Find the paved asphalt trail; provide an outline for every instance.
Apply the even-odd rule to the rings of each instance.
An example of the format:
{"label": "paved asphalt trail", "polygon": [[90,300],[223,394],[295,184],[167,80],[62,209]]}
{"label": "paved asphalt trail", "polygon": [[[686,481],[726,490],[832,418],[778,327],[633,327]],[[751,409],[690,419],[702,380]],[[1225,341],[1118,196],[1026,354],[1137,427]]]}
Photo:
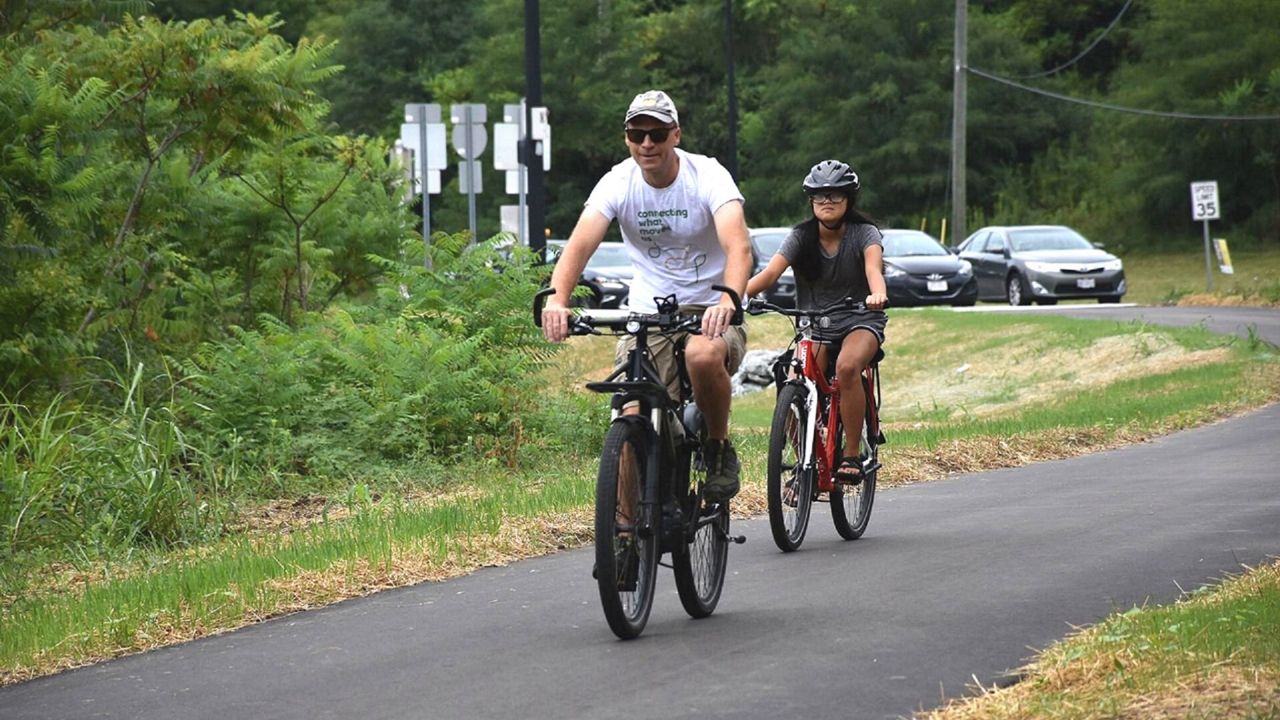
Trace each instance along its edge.
{"label": "paved asphalt trail", "polygon": [[604,624],[590,575],[590,550],[577,550],[485,570],[456,580],[401,589],[251,626],[239,631],[0,689],[0,718],[614,718],[637,712],[673,718],[896,718],[961,694],[974,676],[989,685],[1070,630],[1136,604],[1164,602],[1280,552],[1280,405],[1236,419],[1099,454],[887,490],[879,495],[867,536],[853,543],[841,542],[820,505],[802,551],[785,556],[774,549],[765,519],[734,524],[750,541],[731,549],[730,572],[720,609],[711,618],[693,622],[681,610],[668,572],[662,570],[654,615],[640,640],[617,642]]}

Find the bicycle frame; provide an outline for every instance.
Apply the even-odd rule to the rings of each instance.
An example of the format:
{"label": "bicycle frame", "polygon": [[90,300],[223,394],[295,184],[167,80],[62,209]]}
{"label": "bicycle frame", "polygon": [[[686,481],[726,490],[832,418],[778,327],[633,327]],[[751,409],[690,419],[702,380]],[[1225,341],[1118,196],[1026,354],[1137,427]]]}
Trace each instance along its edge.
{"label": "bicycle frame", "polygon": [[838,460],[835,456],[840,439],[828,430],[826,439],[817,436],[821,397],[829,398],[826,421],[822,426],[827,429],[838,427],[840,390],[838,380],[834,378],[829,380],[819,366],[817,355],[818,342],[808,337],[803,337],[798,341],[796,350],[799,380],[806,388],[805,401],[807,416],[802,465],[806,472],[816,472],[817,488],[819,492],[829,492],[833,486],[833,469]]}
{"label": "bicycle frame", "polygon": [[[840,386],[837,377],[828,378],[818,359],[819,342],[808,335],[810,328],[804,327],[797,336],[795,352],[791,364],[796,376],[786,382],[800,383],[806,388],[805,405],[807,414],[806,433],[803,444],[802,468],[807,472],[815,472],[817,492],[830,492],[835,486],[834,471],[839,461],[837,454],[842,438],[831,430],[840,426]],[[878,359],[870,364],[861,377],[866,401],[865,423],[868,437],[878,438],[880,433],[878,411],[880,399]],[[818,415],[821,409],[820,399],[828,399],[826,418],[822,426],[827,432],[827,438],[818,437]]]}
{"label": "bicycle frame", "polygon": [[[691,405],[691,388],[683,362],[683,345],[678,345],[675,352],[681,380],[681,399],[679,404],[672,400],[648,354],[648,328],[642,326],[634,334],[637,346],[629,351],[626,363],[603,381],[587,383],[586,387],[592,391],[611,394],[611,422],[625,421],[630,417],[638,418],[647,413],[646,434],[648,440],[646,469],[642,499],[640,532],[653,534],[658,507],[668,499],[681,500],[677,493],[688,489],[675,487],[669,482],[676,468],[675,462],[681,451],[696,451],[695,442],[688,437],[697,428],[687,427],[683,411]],[[632,402],[640,403],[641,413],[636,415],[624,414],[625,406]],[[685,534],[691,536],[701,525],[685,528]],[[714,516],[700,519],[701,524],[714,521]]]}
{"label": "bicycle frame", "polygon": [[[623,331],[635,337],[637,346],[628,352],[627,362],[608,376],[604,381],[588,383],[585,387],[596,392],[613,394],[611,405],[611,422],[626,421],[625,406],[633,400],[640,403],[642,413],[646,413],[646,471],[642,500],[642,532],[652,532],[662,513],[654,512],[668,499],[674,499],[679,507],[685,504],[685,498],[677,497],[677,491],[687,492],[688,488],[675,488],[666,483],[679,468],[674,465],[681,451],[691,452],[690,465],[701,457],[701,438],[697,436],[701,419],[692,399],[692,387],[684,362],[684,343],[679,343],[675,350],[681,388],[679,402],[673,401],[649,356],[648,339],[651,328],[660,327],[670,332],[696,331],[694,325],[681,327],[689,318],[680,314],[674,296],[660,301],[656,322],[607,321],[603,323],[617,334]],[[725,510],[721,508],[689,524],[678,520],[687,538],[692,538],[702,526],[716,522]],[[542,302],[550,291],[542,290],[534,297],[534,322],[540,326]],[[736,295],[727,287],[713,286],[731,294],[737,308],[734,324],[742,323],[742,310]],[[578,327],[583,333],[597,333],[591,323]],[[694,497],[693,508],[697,508],[702,499]],[[688,483],[688,473],[683,473],[684,481]]]}

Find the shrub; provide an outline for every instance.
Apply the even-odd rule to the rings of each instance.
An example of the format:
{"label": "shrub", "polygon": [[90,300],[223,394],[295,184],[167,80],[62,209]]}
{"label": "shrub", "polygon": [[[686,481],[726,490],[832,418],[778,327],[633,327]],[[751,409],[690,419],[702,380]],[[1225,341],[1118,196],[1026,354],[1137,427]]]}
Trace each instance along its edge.
{"label": "shrub", "polygon": [[527,414],[536,406],[536,391],[527,380],[548,355],[529,317],[529,302],[541,273],[522,251],[508,258],[495,241],[469,247],[461,237],[440,236],[432,253],[432,270],[413,263],[376,259],[391,279],[375,303],[333,308],[292,327],[264,315],[255,330],[238,330],[232,340],[206,345],[187,367],[191,377],[187,422],[213,446],[240,451],[244,461],[255,467],[319,480],[369,476],[393,470],[397,465],[456,455],[478,446],[518,443]]}

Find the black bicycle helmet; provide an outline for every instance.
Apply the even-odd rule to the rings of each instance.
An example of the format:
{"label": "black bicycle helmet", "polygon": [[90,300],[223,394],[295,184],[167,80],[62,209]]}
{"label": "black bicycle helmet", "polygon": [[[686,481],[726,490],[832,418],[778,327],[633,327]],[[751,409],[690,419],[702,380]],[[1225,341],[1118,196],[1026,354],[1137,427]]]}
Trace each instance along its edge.
{"label": "black bicycle helmet", "polygon": [[836,160],[825,160],[813,166],[803,181],[803,187],[806,193],[811,194],[824,191],[835,190],[842,190],[849,194],[856,193],[860,187],[858,176],[847,164]]}

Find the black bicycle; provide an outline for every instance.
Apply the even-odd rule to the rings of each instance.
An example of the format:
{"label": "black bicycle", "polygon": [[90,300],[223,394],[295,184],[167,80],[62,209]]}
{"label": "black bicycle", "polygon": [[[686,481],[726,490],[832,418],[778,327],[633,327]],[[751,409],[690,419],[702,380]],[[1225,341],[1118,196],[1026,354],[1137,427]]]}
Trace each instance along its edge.
{"label": "black bicycle", "polygon": [[[684,343],[678,339],[674,348],[680,387],[680,401],[673,401],[649,355],[649,334],[700,333],[701,316],[680,313],[675,296],[659,299],[657,314],[602,314],[590,310],[571,318],[570,335],[629,335],[635,337],[635,348],[629,352],[626,363],[603,381],[586,384],[591,391],[611,394],[611,423],[601,455],[597,481],[595,520],[595,576],[608,625],[620,639],[636,638],[645,628],[654,600],[657,567],[663,555],[669,553],[681,604],[693,619],[712,615],[722,594],[729,542],[744,543],[744,537],[730,535],[730,503],[707,498],[701,480],[693,484],[693,476],[706,471],[701,449],[707,434],[704,419],[692,401],[692,389],[684,361]],[[555,291],[547,288],[534,295],[534,322],[540,327],[543,301]],[[741,324],[743,314],[739,298],[730,288],[715,286],[732,297],[736,310],[732,324]]]}

